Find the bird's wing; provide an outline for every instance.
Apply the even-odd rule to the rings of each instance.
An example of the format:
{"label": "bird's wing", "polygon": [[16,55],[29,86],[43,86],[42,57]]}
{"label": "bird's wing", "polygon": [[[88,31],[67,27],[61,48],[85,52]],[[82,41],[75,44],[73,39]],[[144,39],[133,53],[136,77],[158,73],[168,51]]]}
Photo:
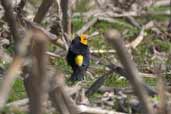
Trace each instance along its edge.
{"label": "bird's wing", "polygon": [[84,60],[83,65],[87,67],[89,66],[90,57],[90,53],[88,47],[84,54]]}

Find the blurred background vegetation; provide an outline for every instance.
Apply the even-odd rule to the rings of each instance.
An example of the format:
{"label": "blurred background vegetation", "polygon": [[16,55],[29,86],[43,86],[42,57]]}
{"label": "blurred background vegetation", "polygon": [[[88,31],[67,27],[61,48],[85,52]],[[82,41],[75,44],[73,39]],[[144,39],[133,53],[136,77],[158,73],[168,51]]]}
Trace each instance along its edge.
{"label": "blurred background vegetation", "polygon": [[[163,16],[159,15],[151,16],[150,15],[145,17],[136,17],[137,22],[143,25],[150,21],[154,21],[157,25],[158,29],[159,29],[163,32],[158,34],[151,30],[145,30],[145,35],[144,39],[137,48],[131,50],[131,54],[133,55],[133,59],[136,63],[139,70],[144,73],[155,73],[155,66],[158,62],[162,64],[166,67],[162,73],[166,78],[169,83],[170,79],[170,66],[171,60],[169,57],[171,50],[171,42],[170,44],[171,39],[164,35],[163,33],[167,32],[167,27],[169,20],[170,16],[163,15]],[[141,30],[127,22],[126,18],[122,17],[123,18],[116,18],[113,24],[103,21],[99,21],[88,30],[86,34],[90,34],[96,31],[100,32],[100,35],[93,37],[89,42],[90,49],[97,49],[108,50],[112,49],[106,42],[102,34],[110,28],[114,28],[120,31],[123,35],[125,42],[127,43],[135,39]],[[105,72],[105,66],[109,63],[108,59],[112,60],[112,62],[118,64],[117,58],[114,54],[107,53],[103,54],[98,54],[94,55],[97,56],[99,61],[105,65],[98,64],[94,59],[91,59],[90,69],[96,69],[91,72],[94,77],[93,80],[87,73],[86,82],[82,85],[86,87],[92,84],[95,80]],[[14,84],[11,93],[10,91],[10,96],[8,102],[10,102],[21,99],[26,97],[25,89],[24,88],[22,79],[17,79]],[[128,82],[125,78],[119,78],[121,77],[114,73],[105,81],[105,86],[123,88],[130,86]],[[93,5],[92,0],[77,0],[76,7],[73,12],[77,12],[81,13],[93,10],[96,6]],[[71,74],[71,69],[66,62],[65,57],[61,58],[53,58],[51,62],[57,67],[58,66],[63,70],[67,78],[69,78]],[[72,21],[72,37],[80,29],[81,29],[88,20],[86,20],[81,16],[73,16]],[[46,29],[49,29],[49,25],[51,25],[51,21],[54,17],[53,12],[54,14],[55,8],[51,7],[50,12],[44,20],[42,24]],[[41,0],[29,0],[30,5],[26,8],[33,8],[28,10],[33,13],[28,15],[34,15],[37,9],[41,2]],[[150,7],[145,10],[155,12],[162,11],[166,11],[171,8],[164,6],[158,7]],[[145,82],[149,85],[155,87],[157,83],[157,78],[145,78]],[[54,52],[60,52],[61,50],[59,47],[51,44],[49,44],[49,51]],[[3,114],[25,114],[22,112],[18,112],[16,111],[12,112],[5,108]],[[10,54],[13,52],[13,46],[9,46],[5,48],[6,52]],[[3,69],[7,68],[9,64],[0,61],[0,65]],[[93,98],[98,97],[98,93],[97,95],[92,96]],[[154,53],[156,49],[158,54]]]}

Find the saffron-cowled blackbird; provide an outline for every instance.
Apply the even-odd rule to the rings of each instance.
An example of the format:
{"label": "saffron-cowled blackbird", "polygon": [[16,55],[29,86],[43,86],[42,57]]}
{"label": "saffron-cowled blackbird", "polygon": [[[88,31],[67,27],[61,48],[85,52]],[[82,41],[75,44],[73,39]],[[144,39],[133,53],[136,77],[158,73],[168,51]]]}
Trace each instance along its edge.
{"label": "saffron-cowled blackbird", "polygon": [[73,81],[80,81],[84,79],[84,75],[89,65],[90,57],[90,53],[89,48],[87,44],[88,37],[86,36],[88,35],[83,34],[79,36],[78,36],[73,39],[71,43],[67,54],[67,58],[66,58],[68,63],[72,68],[73,72],[70,79]]}

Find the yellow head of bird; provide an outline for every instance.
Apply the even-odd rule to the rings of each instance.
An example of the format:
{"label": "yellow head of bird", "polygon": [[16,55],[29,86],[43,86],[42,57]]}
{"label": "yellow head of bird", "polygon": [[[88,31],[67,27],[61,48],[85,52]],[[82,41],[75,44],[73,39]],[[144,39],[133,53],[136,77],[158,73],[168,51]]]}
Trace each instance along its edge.
{"label": "yellow head of bird", "polygon": [[88,35],[84,34],[81,34],[80,37],[80,42],[85,45],[87,45],[88,41],[87,43]]}
{"label": "yellow head of bird", "polygon": [[83,63],[83,56],[81,55],[77,55],[75,59],[75,63],[79,66],[81,66]]}

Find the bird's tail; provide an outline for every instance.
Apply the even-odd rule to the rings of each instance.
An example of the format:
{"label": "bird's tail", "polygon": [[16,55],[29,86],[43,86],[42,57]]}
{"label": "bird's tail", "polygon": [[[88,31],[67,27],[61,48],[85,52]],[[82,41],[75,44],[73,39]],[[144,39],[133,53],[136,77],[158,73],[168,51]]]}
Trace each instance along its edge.
{"label": "bird's tail", "polygon": [[78,69],[74,70],[73,74],[71,76],[70,80],[73,81],[79,81],[84,80],[84,73],[83,69],[79,68],[76,68]]}

